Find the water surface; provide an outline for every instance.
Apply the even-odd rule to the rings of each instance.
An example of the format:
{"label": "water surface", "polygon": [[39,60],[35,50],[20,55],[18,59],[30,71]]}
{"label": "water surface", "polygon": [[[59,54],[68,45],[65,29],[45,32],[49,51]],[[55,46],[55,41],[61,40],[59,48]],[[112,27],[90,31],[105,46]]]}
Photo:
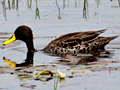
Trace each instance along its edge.
{"label": "water surface", "polygon": [[[39,89],[50,90],[54,90],[54,78],[56,81],[56,75],[51,79],[47,81],[43,78],[45,82],[38,80],[34,80],[35,75],[42,70],[60,71],[66,74],[66,79],[58,83],[58,90],[91,90],[95,89],[100,90],[119,90],[120,78],[120,55],[119,57],[120,49],[120,37],[112,41],[106,46],[106,50],[94,52],[89,54],[79,54],[76,56],[69,55],[63,56],[58,56],[45,53],[41,51],[30,54],[27,57],[27,52],[26,45],[22,42],[18,41],[6,46],[3,50],[2,46],[2,42],[8,39],[12,34],[17,27],[21,25],[27,25],[32,28],[33,31],[35,48],[39,50],[45,47],[49,42],[63,34],[80,31],[85,31],[96,30],[107,29],[107,31],[100,36],[114,36],[120,34],[120,25],[119,27],[120,19],[119,21],[120,14],[120,10],[119,6],[118,1],[114,1],[94,0],[88,1],[87,18],[83,18],[83,14],[84,0],[79,2],[78,0],[76,6],[74,1],[69,0],[69,2],[66,0],[65,6],[63,9],[63,1],[58,1],[59,6],[61,11],[61,18],[63,19],[58,19],[58,10],[56,6],[55,1],[51,0],[47,1],[46,0],[38,1],[38,7],[40,11],[40,20],[35,18],[35,10],[36,6],[35,2],[32,2],[32,6],[31,10],[27,8],[25,1],[19,1],[19,11],[13,10],[8,10],[7,8],[6,15],[7,21],[4,19],[2,5],[1,3],[0,10],[0,48],[1,46],[0,53],[0,73],[1,71],[0,78],[0,89],[7,90],[22,90],[20,89],[28,90],[33,89],[37,90]],[[22,65],[25,67],[12,67],[8,64],[2,59],[6,59],[15,62],[18,66]],[[30,67],[26,67],[27,60],[31,55],[33,63],[28,63]],[[17,78],[22,75],[31,75],[31,77],[25,78]],[[73,75],[71,71],[75,73]]]}

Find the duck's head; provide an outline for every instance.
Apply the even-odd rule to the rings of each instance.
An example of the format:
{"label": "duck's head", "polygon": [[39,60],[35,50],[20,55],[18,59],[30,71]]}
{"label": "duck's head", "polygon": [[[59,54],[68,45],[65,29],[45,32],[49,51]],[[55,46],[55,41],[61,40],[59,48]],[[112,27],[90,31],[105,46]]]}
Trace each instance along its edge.
{"label": "duck's head", "polygon": [[10,43],[16,40],[21,40],[26,43],[28,50],[29,51],[36,51],[34,48],[33,40],[33,36],[31,28],[30,28],[27,26],[21,25],[23,26],[20,26],[16,29],[11,38],[3,43],[3,45],[9,44]]}

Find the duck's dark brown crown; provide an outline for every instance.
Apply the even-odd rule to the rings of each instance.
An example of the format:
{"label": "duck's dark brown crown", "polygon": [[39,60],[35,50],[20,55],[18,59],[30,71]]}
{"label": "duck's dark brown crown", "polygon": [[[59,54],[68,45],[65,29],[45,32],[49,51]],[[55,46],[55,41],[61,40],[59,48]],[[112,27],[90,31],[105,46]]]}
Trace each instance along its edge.
{"label": "duck's dark brown crown", "polygon": [[33,36],[31,28],[27,27],[29,26],[21,25],[23,26],[20,26],[16,29],[14,33],[16,38],[16,40],[21,40],[25,42],[27,46],[29,52],[30,51],[36,51],[34,47],[33,38]]}

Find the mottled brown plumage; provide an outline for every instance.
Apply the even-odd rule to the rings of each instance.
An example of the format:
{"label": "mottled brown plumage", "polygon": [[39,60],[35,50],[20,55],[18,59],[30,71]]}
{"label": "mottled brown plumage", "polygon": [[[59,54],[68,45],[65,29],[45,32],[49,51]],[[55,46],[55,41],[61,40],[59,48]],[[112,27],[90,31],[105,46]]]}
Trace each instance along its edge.
{"label": "mottled brown plumage", "polygon": [[72,54],[79,53],[86,53],[91,51],[100,49],[104,49],[105,46],[112,40],[118,37],[119,36],[109,37],[97,37],[107,29],[103,29],[105,30],[92,31],[80,32],[71,33],[63,35],[50,42],[43,50],[44,51],[48,53],[63,54],[74,53]]}

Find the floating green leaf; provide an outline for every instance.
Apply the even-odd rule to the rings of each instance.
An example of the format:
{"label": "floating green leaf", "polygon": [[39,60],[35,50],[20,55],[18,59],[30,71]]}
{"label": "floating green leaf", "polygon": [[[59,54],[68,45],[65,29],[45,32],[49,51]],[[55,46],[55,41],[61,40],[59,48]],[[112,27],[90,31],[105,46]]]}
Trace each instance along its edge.
{"label": "floating green leaf", "polygon": [[15,78],[21,79],[28,78],[32,78],[34,76],[30,75],[20,75],[17,77]]}
{"label": "floating green leaf", "polygon": [[79,69],[83,69],[96,67],[108,65],[105,63],[97,63],[99,64],[95,64],[85,65],[81,65],[73,67],[71,68],[75,70]]}
{"label": "floating green leaf", "polygon": [[77,74],[80,73],[78,74],[83,73],[88,73],[92,71],[75,71],[71,70],[71,73],[73,74]]}
{"label": "floating green leaf", "polygon": [[35,76],[35,78],[37,78],[41,75],[46,75],[51,74],[51,78],[53,75],[53,74],[57,73],[52,71],[46,70],[44,70],[42,71]]}

